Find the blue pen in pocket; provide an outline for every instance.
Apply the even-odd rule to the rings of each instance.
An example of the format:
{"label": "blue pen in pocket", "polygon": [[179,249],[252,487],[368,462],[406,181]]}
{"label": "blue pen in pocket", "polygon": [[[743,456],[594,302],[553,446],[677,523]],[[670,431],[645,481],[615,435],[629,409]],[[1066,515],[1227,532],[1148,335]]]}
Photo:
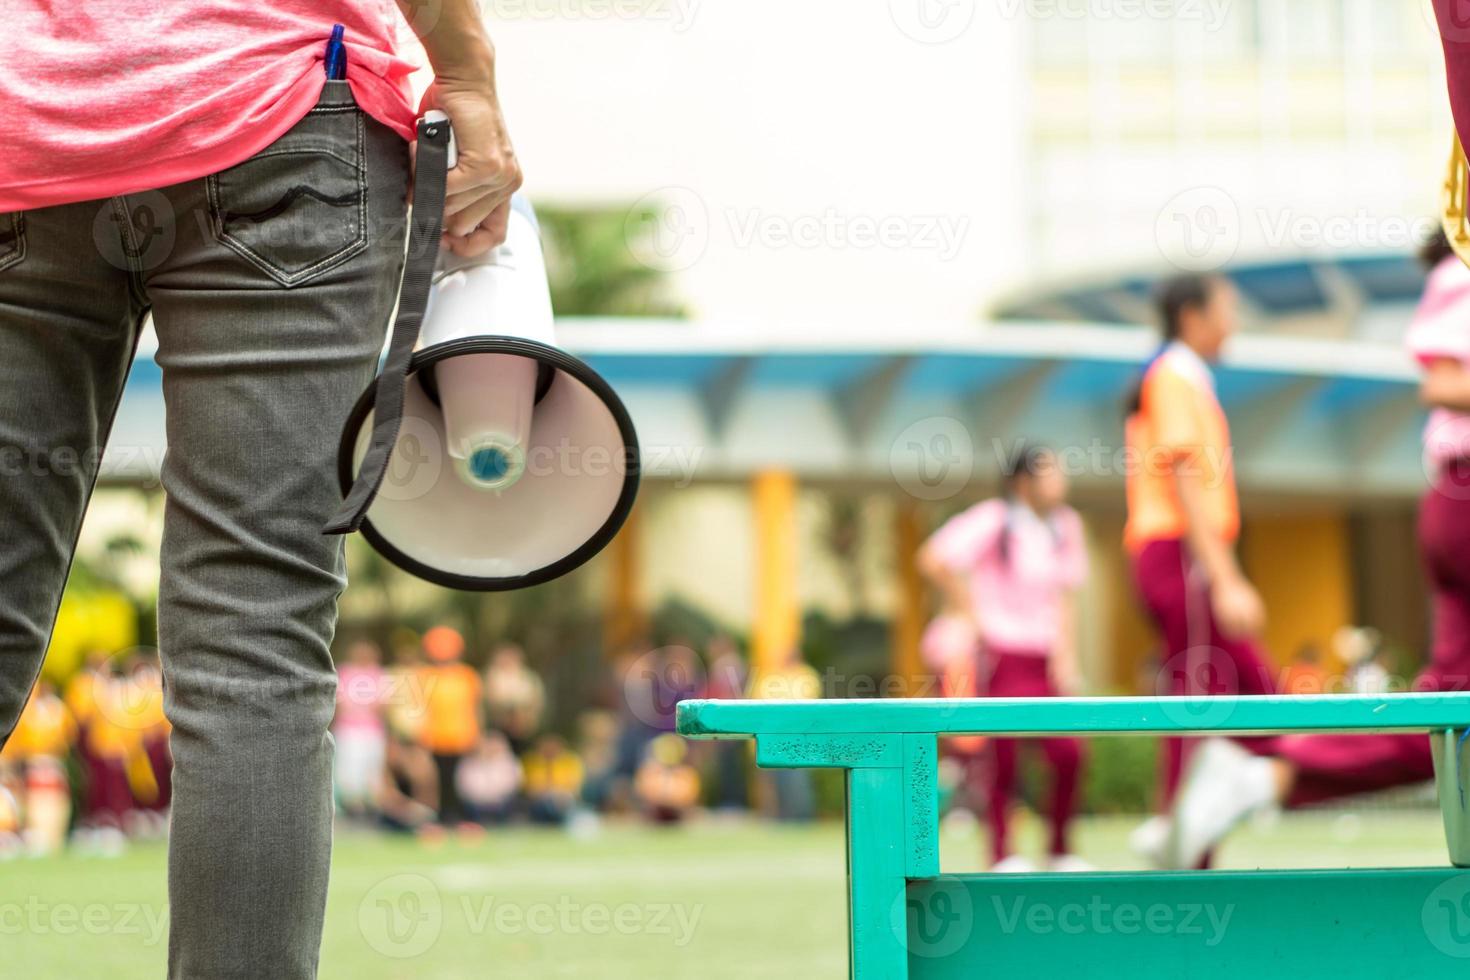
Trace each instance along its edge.
{"label": "blue pen in pocket", "polygon": [[343,42],[344,30],[343,25],[338,24],[333,27],[327,47],[324,62],[325,74],[329,80],[344,80],[346,75],[346,57],[345,46]]}

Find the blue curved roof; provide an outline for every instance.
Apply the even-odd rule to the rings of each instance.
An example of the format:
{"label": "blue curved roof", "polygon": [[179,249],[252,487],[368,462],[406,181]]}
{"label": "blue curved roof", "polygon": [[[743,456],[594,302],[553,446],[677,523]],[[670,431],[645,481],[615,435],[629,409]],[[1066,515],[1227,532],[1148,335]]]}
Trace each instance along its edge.
{"label": "blue curved roof", "polygon": [[[1366,307],[1414,304],[1425,284],[1425,273],[1414,256],[1397,252],[1337,257],[1300,258],[1282,262],[1247,262],[1228,267],[1220,273],[1236,283],[1249,310],[1259,318],[1275,320],[1304,316],[1342,316],[1347,323]],[[1141,324],[1149,322],[1150,300],[1155,284],[1166,276],[1165,272],[1153,277],[1132,274],[1079,286],[1075,284],[1033,290],[998,307],[996,317],[1002,320],[1058,319],[1095,323]]]}

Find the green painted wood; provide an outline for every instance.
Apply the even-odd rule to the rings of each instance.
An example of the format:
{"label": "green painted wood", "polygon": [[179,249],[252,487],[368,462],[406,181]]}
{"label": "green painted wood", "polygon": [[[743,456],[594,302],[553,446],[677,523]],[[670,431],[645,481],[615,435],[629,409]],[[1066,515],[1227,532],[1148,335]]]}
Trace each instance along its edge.
{"label": "green painted wood", "polygon": [[[1452,863],[1461,868],[1470,868],[1470,756],[1461,746],[1462,731],[1436,732],[1431,736],[1438,797],[1444,823],[1447,846]],[[1470,741],[1466,742],[1465,749],[1470,749]]]}
{"label": "green painted wood", "polygon": [[1099,980],[1161,976],[1209,980],[1291,977],[1330,977],[1334,980],[1429,980],[1470,975],[1470,875],[1451,869],[1404,869],[1376,871],[1233,872],[943,877],[908,887],[909,976],[921,980],[971,980],[976,977],[1056,976]]}
{"label": "green painted wood", "polygon": [[937,737],[930,735],[904,735],[903,739],[905,827],[905,871],[908,878],[925,878],[937,876],[939,871],[938,772]]}
{"label": "green painted wood", "polygon": [[1458,732],[1470,727],[1470,694],[1377,697],[892,700],[797,702],[684,702],[679,705],[679,731],[694,738],[756,738],[760,766],[847,768],[850,976],[859,980],[955,980],[977,976],[1028,976],[1040,971],[1103,978],[1159,973],[1205,980],[1241,977],[1428,978],[1470,975],[1470,873],[1450,869],[1367,871],[1239,872],[939,877],[937,735],[946,734],[1042,735],[1207,732],[1421,731],[1430,733],[1450,854],[1456,863],[1470,867],[1470,807],[1460,789],[1470,783],[1470,765],[1459,750]]}
{"label": "green painted wood", "polygon": [[848,840],[850,973],[851,980],[902,980],[909,975],[904,926],[905,893],[904,776],[899,768],[852,769],[848,774]]}
{"label": "green painted wood", "polygon": [[892,699],[785,702],[739,701],[685,701],[679,705],[679,732],[694,738],[743,737],[771,734],[939,733],[1026,736],[1066,733],[1121,734],[1199,732],[1330,732],[1431,731],[1470,727],[1470,693],[1373,696],[1027,699]]}
{"label": "green painted wood", "polygon": [[756,762],[762,768],[898,768],[904,764],[902,735],[864,733],[855,735],[757,735]]}

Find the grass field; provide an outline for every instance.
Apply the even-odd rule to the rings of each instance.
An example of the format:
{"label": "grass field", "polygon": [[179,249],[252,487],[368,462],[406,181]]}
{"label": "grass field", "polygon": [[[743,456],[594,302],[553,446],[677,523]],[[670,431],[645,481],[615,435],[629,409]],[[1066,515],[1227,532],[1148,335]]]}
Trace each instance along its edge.
{"label": "grass field", "polygon": [[[468,980],[489,977],[589,977],[607,980],[697,975],[712,980],[845,977],[842,840],[836,824],[797,828],[709,823],[682,831],[613,826],[583,841],[524,829],[431,848],[419,842],[346,832],[339,834],[323,952],[324,980]],[[166,946],[163,846],[147,844],[117,859],[65,857],[0,864],[0,977],[154,980],[163,976]],[[1442,832],[1435,812],[1295,815],[1240,833],[1221,854],[1228,867],[1394,866],[1445,863]],[[1079,850],[1103,868],[1138,867],[1124,844],[1133,820],[1093,819],[1079,830]],[[945,871],[976,871],[983,841],[971,830],[952,826],[945,838]],[[1034,820],[1022,820],[1023,847],[1040,839]]]}

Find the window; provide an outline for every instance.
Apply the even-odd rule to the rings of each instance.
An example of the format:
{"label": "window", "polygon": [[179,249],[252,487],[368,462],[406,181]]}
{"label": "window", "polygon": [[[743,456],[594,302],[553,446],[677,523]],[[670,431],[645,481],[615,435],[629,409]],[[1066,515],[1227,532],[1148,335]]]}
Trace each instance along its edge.
{"label": "window", "polygon": [[1286,28],[1282,48],[1289,60],[1297,64],[1315,62],[1340,62],[1343,48],[1343,17],[1342,0],[1283,0],[1276,0],[1284,9],[1284,16],[1277,19]]}

